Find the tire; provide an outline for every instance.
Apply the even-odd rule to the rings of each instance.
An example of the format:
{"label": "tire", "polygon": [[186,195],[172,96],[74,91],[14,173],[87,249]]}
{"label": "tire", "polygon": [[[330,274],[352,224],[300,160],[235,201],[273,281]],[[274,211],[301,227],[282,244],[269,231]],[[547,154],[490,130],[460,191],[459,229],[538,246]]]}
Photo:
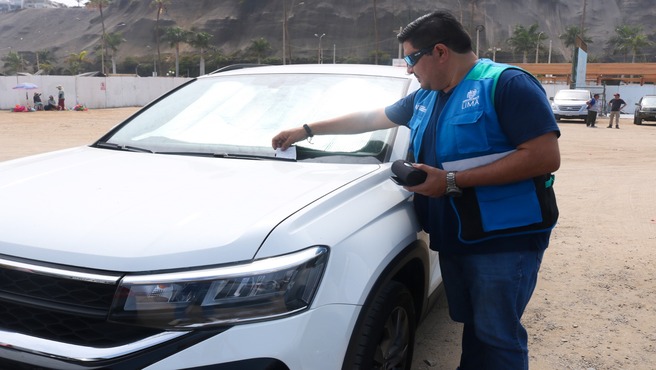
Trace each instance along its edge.
{"label": "tire", "polygon": [[356,331],[357,335],[351,345],[356,345],[352,364],[345,363],[343,369],[363,370],[376,369],[386,369],[411,370],[415,335],[417,322],[412,295],[404,285],[398,282],[392,281],[383,287],[372,303],[363,314],[365,315]]}
{"label": "tire", "polygon": [[636,125],[641,125],[642,123],[642,119],[637,116],[634,116],[634,122],[632,122]]}

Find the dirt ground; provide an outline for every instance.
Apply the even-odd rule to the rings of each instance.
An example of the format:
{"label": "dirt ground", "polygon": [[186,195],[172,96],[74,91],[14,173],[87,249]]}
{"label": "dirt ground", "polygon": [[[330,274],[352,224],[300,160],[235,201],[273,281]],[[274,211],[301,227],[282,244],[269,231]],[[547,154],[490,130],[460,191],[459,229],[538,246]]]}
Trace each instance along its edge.
{"label": "dirt ground", "polygon": [[[537,289],[523,319],[529,333],[530,367],[534,370],[650,370],[656,368],[656,253],[651,249],[656,247],[656,124],[633,125],[631,119],[623,118],[619,130],[606,128],[609,119],[600,117],[597,128],[589,128],[578,122],[562,122],[560,126],[562,134],[560,141],[562,165],[556,176],[555,187],[559,201],[560,219],[553,233],[551,245],[545,254]],[[78,112],[44,112],[20,113],[0,112],[0,161],[58,149],[90,143],[136,110],[136,107]],[[443,297],[419,328],[413,369],[422,370],[454,370],[458,364],[461,326],[450,321]]]}

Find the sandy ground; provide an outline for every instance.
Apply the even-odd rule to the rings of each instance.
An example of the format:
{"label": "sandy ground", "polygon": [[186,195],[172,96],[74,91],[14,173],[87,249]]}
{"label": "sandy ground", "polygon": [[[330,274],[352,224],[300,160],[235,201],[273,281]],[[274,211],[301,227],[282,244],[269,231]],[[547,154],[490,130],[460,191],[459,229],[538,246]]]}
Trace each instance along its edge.
{"label": "sandy ground", "polygon": [[[537,290],[524,316],[524,322],[529,332],[531,369],[536,370],[633,370],[656,369],[656,285],[654,273],[656,263],[656,193],[656,124],[633,125],[631,119],[623,119],[619,130],[606,128],[608,120],[602,116],[594,129],[577,122],[561,122],[562,136],[560,140],[562,165],[556,176],[556,187],[561,215],[544,259]],[[89,143],[134,112],[136,107],[78,112],[44,112],[20,113],[0,112],[0,160],[4,160]],[[413,369],[424,370],[454,370],[458,364],[461,327],[448,319],[445,302],[443,298],[419,328]]]}

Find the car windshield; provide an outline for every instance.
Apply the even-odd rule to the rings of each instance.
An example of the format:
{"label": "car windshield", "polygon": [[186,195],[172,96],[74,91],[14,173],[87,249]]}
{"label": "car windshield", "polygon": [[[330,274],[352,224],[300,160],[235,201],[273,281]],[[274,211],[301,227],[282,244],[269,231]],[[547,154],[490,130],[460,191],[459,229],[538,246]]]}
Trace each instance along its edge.
{"label": "car windshield", "polygon": [[642,105],[656,106],[656,96],[644,96],[641,102]]}
{"label": "car windshield", "polygon": [[570,91],[559,91],[557,95],[557,99],[566,100],[586,100],[586,101],[590,99],[590,94],[588,91],[582,90],[572,90]]}
{"label": "car windshield", "polygon": [[[380,107],[394,102],[406,94],[409,83],[407,78],[328,74],[277,74],[224,75],[198,79],[166,96],[143,111],[95,145],[99,146],[171,154],[255,157],[274,158],[276,153],[271,147],[271,138],[283,129],[301,126],[306,123],[333,117],[352,112]],[[376,132],[352,135],[317,136],[310,140],[297,143],[295,159],[301,160],[340,156],[353,158],[372,157],[381,162],[393,139],[395,130],[391,129]],[[332,161],[350,161],[341,158]]]}

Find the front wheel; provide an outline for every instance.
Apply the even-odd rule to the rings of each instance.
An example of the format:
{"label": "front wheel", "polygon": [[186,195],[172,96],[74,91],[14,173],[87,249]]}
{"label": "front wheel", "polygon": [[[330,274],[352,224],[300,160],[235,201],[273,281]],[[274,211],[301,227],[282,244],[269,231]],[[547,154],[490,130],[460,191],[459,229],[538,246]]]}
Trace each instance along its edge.
{"label": "front wheel", "polygon": [[639,116],[634,116],[634,124],[637,125],[641,125],[642,123],[642,118],[638,117]]}
{"label": "front wheel", "polygon": [[360,321],[360,325],[356,330],[356,336],[351,344],[355,345],[353,363],[345,363],[343,369],[353,369],[410,370],[412,361],[416,328],[416,317],[412,295],[404,285],[395,281],[391,281],[382,289],[365,313],[364,319]]}

